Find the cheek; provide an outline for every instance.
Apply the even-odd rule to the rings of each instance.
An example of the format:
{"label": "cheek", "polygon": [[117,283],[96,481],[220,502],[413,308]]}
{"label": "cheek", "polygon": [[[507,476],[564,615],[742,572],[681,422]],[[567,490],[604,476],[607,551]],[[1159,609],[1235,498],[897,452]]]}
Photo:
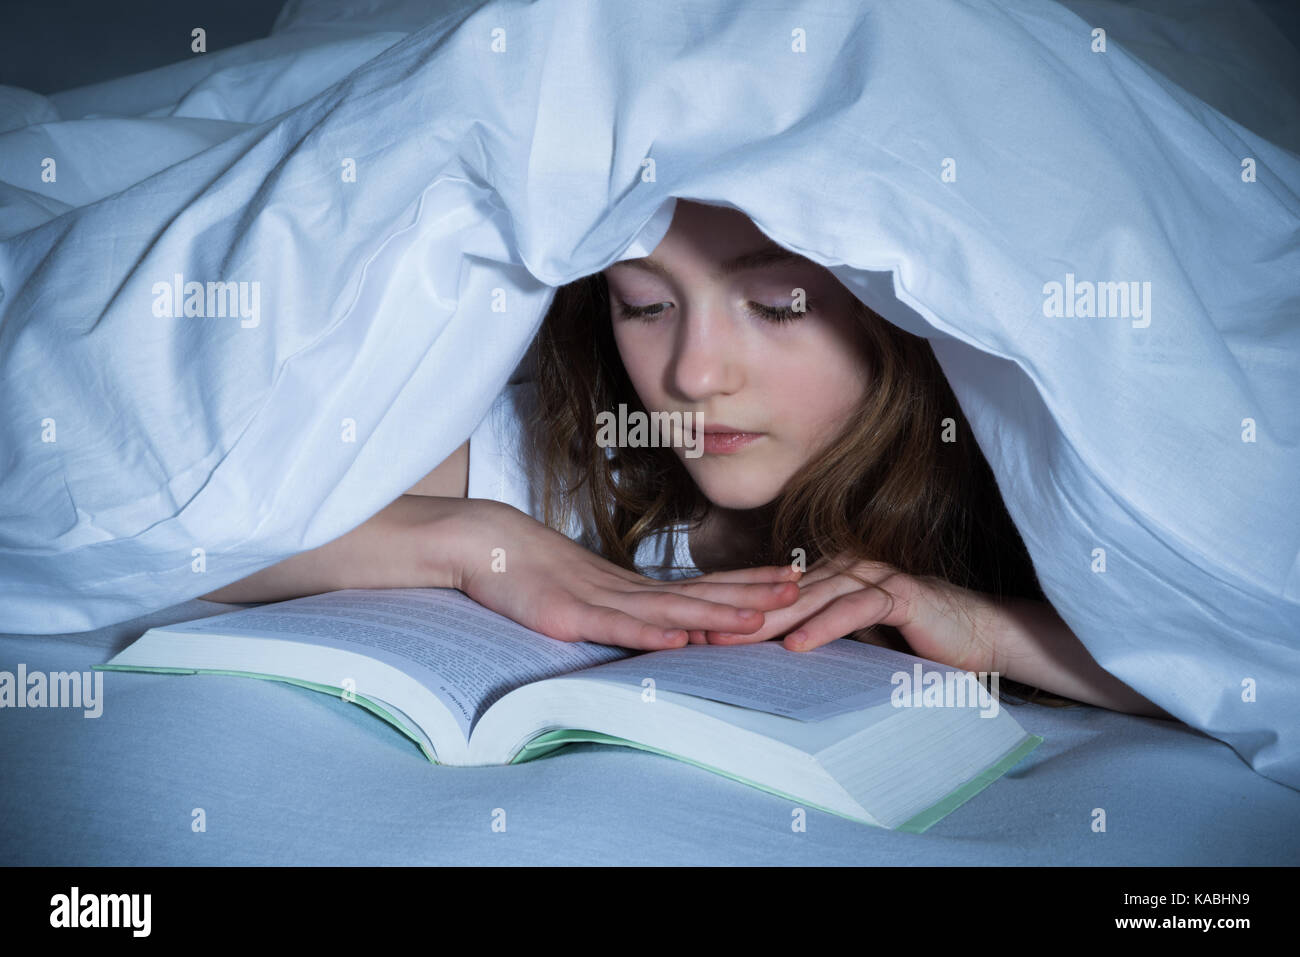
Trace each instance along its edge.
{"label": "cheek", "polygon": [[811,445],[816,445],[832,434],[837,434],[854,414],[868,386],[867,366],[838,347],[834,350],[808,356],[797,365],[789,366],[777,374],[776,381],[780,382],[779,403],[794,433]]}
{"label": "cheek", "polygon": [[611,331],[619,356],[625,367],[631,372],[635,359],[639,352],[633,345],[633,337],[628,336],[626,323],[618,322],[612,321]]}
{"label": "cheek", "polygon": [[613,336],[620,358],[629,377],[639,394],[644,395],[647,387],[656,380],[656,365],[658,361],[656,350],[652,337],[638,334],[638,330],[629,322],[620,322],[613,325]]}
{"label": "cheek", "polygon": [[833,384],[840,406],[855,406],[870,384],[869,358],[866,353],[867,344],[861,331],[849,317],[838,317],[839,321],[835,325],[823,329],[824,336],[819,344],[821,356],[818,366],[823,372],[822,378],[828,385]]}

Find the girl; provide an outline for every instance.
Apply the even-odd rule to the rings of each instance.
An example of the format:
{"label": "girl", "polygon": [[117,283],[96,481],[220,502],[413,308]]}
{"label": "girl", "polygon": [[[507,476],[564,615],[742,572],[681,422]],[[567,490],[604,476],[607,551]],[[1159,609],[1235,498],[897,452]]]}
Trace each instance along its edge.
{"label": "girl", "polygon": [[[996,483],[925,340],[901,331],[870,311],[825,268],[773,244],[741,211],[678,199],[670,230],[649,258],[620,262],[559,290],[534,343],[535,384],[508,388],[493,410],[523,407],[515,430],[538,507],[525,510],[487,498],[467,498],[473,438],[390,507],[347,535],[204,597],[221,601],[275,600],[344,587],[455,587],[495,611],[556,639],[595,641],[645,650],[699,643],[727,644],[781,638],[789,651],[808,651],[844,635],[900,648],[960,670],[998,672],[1004,679],[1116,710],[1163,717],[1167,714],[1099,667],[1043,597],[1024,546],[1003,506]],[[692,436],[677,435],[672,447],[601,447],[597,414],[623,405],[630,411],[690,413],[704,431],[703,455],[687,455]],[[658,580],[641,573],[658,543],[676,561],[658,568],[677,580]],[[507,573],[492,568],[496,548],[505,548]]]}

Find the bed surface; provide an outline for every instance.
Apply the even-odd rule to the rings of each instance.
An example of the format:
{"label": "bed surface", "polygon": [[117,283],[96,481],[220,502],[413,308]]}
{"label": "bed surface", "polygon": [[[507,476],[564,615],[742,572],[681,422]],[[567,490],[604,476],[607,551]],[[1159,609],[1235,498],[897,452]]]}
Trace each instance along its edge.
{"label": "bed surface", "polygon": [[[105,672],[103,714],[88,720],[79,709],[9,709],[0,748],[7,783],[0,791],[0,865],[605,864],[981,865],[986,864],[1146,865],[1282,865],[1300,863],[1300,793],[1254,773],[1228,746],[1182,725],[1091,708],[1057,709],[1028,704],[1012,708],[1019,723],[1046,740],[1012,771],[922,835],[885,832],[809,808],[806,833],[791,832],[791,802],[654,753],[583,743],[522,766],[495,768],[433,767],[406,737],[356,704],[278,682],[210,675],[184,676]],[[84,670],[104,662],[150,627],[236,609],[198,599],[95,632],[55,636],[0,635],[0,670]],[[490,826],[494,808],[505,808],[507,830],[496,834]],[[1106,810],[1106,832],[1092,832],[1093,808]],[[206,832],[190,829],[194,808],[205,810]]]}

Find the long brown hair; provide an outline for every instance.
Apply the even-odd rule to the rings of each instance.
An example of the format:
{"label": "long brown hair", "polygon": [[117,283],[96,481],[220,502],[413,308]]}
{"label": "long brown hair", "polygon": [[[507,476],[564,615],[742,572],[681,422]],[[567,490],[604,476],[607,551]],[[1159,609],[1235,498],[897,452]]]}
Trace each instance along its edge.
{"label": "long brown hair", "polygon": [[[866,337],[871,386],[840,434],[794,476],[774,503],[760,511],[771,522],[765,551],[742,560],[740,565],[783,565],[802,548],[807,567],[826,555],[886,562],[905,574],[934,577],[999,598],[1044,599],[1030,557],[1006,510],[993,475],[927,341],[889,323],[854,297],[853,302]],[[531,348],[538,402],[525,428],[525,443],[541,474],[544,522],[563,530],[576,510],[596,536],[589,544],[614,564],[637,571],[634,556],[642,539],[683,522],[695,526],[710,506],[675,453],[664,447],[618,447],[612,451],[597,444],[597,414],[625,404],[628,411],[646,412],[623,366],[612,332],[608,284],[600,272],[559,288]],[[1001,683],[1049,705],[1069,701],[1009,680]],[[896,629],[877,628],[892,646],[907,650]]]}

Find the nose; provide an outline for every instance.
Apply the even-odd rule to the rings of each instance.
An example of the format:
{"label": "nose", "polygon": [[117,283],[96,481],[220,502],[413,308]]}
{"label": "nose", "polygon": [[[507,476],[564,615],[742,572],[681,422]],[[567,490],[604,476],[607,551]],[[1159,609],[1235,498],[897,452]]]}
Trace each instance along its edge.
{"label": "nose", "polygon": [[692,309],[678,322],[674,354],[668,371],[669,385],[687,401],[699,403],[716,394],[733,394],[744,385],[743,353],[736,326],[721,306],[706,306]]}

